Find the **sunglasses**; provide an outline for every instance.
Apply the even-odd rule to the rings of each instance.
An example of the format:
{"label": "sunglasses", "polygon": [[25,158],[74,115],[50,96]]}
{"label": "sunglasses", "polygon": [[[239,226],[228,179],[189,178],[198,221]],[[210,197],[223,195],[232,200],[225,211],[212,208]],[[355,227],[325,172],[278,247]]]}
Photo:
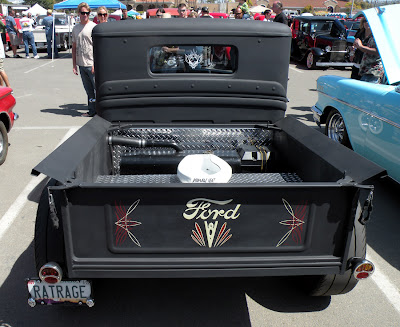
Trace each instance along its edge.
{"label": "sunglasses", "polygon": [[103,17],[107,16],[107,13],[98,13],[98,16],[103,16]]}
{"label": "sunglasses", "polygon": [[179,12],[186,12],[188,10],[184,9],[180,9],[182,10],[179,10]]}
{"label": "sunglasses", "polygon": [[87,15],[87,16],[91,13],[89,12],[80,12],[81,15]]}

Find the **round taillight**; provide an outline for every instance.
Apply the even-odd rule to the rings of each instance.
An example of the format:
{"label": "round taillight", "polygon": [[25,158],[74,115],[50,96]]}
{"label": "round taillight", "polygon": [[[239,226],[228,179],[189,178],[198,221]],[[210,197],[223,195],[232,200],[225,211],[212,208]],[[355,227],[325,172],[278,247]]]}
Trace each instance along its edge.
{"label": "round taillight", "polygon": [[46,277],[45,276],[44,281],[50,284],[55,284],[59,282],[59,280],[55,277],[49,276],[51,277]]}
{"label": "round taillight", "polygon": [[39,272],[39,278],[43,281],[48,283],[53,284],[57,283],[62,280],[62,272],[61,268],[57,263],[53,262],[50,262],[42,266]]}
{"label": "round taillight", "polygon": [[369,273],[367,272],[359,272],[361,273],[357,273],[355,277],[357,278],[355,279],[360,279],[358,280],[364,279],[369,277]]}
{"label": "round taillight", "polygon": [[371,276],[373,273],[375,269],[373,263],[365,259],[355,264],[354,269],[354,277],[359,280],[365,279]]}

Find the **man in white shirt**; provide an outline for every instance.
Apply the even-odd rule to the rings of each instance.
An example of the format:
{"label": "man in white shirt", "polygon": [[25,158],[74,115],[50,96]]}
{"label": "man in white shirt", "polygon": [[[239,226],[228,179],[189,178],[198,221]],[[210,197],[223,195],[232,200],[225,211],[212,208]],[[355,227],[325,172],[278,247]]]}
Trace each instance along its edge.
{"label": "man in white shirt", "polygon": [[32,19],[27,17],[27,16],[24,12],[23,14],[23,18],[20,19],[21,30],[23,35],[23,40],[25,47],[26,58],[28,59],[30,58],[29,53],[29,45],[31,45],[34,58],[37,59],[39,58],[35,44],[34,36],[32,32],[35,24],[35,21]]}
{"label": "man in white shirt", "polygon": [[78,68],[79,66],[79,71],[83,85],[88,97],[88,113],[83,114],[84,117],[92,117],[96,114],[95,107],[95,88],[94,71],[93,48],[92,31],[96,24],[89,20],[90,8],[88,4],[83,2],[78,5],[78,11],[80,19],[80,23],[75,25],[72,31],[72,49],[73,71],[74,74],[78,75]]}

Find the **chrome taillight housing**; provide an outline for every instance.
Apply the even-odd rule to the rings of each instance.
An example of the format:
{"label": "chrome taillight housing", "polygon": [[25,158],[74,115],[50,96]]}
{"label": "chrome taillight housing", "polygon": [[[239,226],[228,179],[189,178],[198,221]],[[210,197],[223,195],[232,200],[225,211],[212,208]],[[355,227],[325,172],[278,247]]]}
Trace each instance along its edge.
{"label": "chrome taillight housing", "polygon": [[57,263],[53,262],[49,262],[42,266],[39,271],[39,278],[43,281],[50,284],[55,284],[61,281],[62,279],[62,270],[60,266]]}
{"label": "chrome taillight housing", "polygon": [[364,259],[359,259],[361,260],[355,260],[353,263],[353,273],[354,277],[358,280],[362,280],[367,278],[371,276],[375,270],[374,264],[368,260]]}

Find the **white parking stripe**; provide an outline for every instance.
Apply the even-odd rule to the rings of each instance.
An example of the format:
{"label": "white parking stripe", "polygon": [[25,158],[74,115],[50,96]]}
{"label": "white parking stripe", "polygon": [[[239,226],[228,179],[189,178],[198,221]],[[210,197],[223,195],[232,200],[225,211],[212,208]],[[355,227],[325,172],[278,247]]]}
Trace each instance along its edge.
{"label": "white parking stripe", "polygon": [[18,96],[19,97],[14,96],[15,99],[19,99],[25,97],[32,96],[32,94],[24,94],[26,95]]}
{"label": "white parking stripe", "polygon": [[299,73],[304,73],[304,72],[300,70],[293,67],[289,66],[289,68]]}
{"label": "white parking stripe", "polygon": [[74,129],[76,130],[80,128],[80,126],[25,126],[27,127],[19,126],[15,126],[14,125],[13,130],[51,130],[70,129]]}
{"label": "white parking stripe", "polygon": [[[376,269],[371,278],[393,306],[400,315],[400,294],[399,290],[389,279],[376,265],[375,267]],[[368,247],[368,252],[367,259],[375,263],[380,262],[380,263],[384,262],[388,265],[391,265],[381,257],[370,247]]]}
{"label": "white parking stripe", "polygon": [[[13,223],[27,202],[29,193],[46,177],[43,176],[42,178],[34,177],[31,180],[18,197],[3,216],[0,221],[0,241],[8,229]],[[57,146],[57,147],[61,144],[73,134],[77,131],[78,127],[69,129],[67,133]]]}
{"label": "white parking stripe", "polygon": [[[25,72],[24,73],[26,74],[36,70],[37,69],[41,68],[49,64],[51,64],[60,59],[54,59],[40,66],[38,66]],[[65,55],[64,56],[60,56],[60,58],[64,57]]]}

